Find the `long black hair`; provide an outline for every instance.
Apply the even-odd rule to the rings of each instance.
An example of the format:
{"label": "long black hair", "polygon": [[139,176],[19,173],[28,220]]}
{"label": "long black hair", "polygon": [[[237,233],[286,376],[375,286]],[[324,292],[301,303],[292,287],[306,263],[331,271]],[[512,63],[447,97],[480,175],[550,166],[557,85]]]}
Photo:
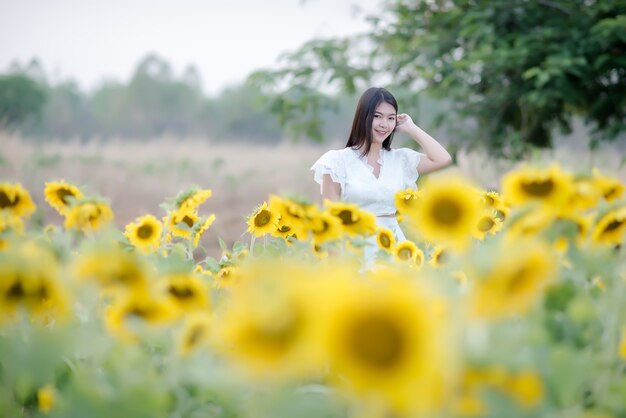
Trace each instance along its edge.
{"label": "long black hair", "polygon": [[[361,149],[362,156],[367,155],[370,151],[372,140],[372,125],[375,112],[378,105],[384,101],[393,106],[397,114],[398,106],[396,99],[390,92],[383,88],[371,87],[363,93],[358,102],[356,109],[350,134],[347,142],[346,147],[353,147],[357,149]],[[395,130],[395,128],[388,137],[384,141],[382,145],[384,149],[389,150]]]}

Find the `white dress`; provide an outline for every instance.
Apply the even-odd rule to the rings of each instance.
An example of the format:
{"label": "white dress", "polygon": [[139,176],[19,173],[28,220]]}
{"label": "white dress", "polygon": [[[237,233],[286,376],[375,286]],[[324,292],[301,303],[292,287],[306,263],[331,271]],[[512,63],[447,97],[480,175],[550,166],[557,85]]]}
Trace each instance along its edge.
{"label": "white dress", "polygon": [[[381,149],[378,161],[380,169],[378,178],[373,175],[373,167],[368,164],[366,156],[360,157],[360,151],[349,147],[338,150],[331,150],[322,155],[311,168],[314,172],[314,180],[321,185],[320,192],[322,192],[324,174],[330,174],[332,181],[341,185],[341,201],[358,204],[359,207],[372,213],[377,217],[377,224],[393,231],[397,242],[405,241],[405,236],[394,216],[387,216],[396,214],[394,199],[397,192],[410,188],[415,188],[418,177],[417,167],[422,154],[408,148],[403,148],[387,150]],[[366,259],[375,254],[376,247],[366,249]]]}

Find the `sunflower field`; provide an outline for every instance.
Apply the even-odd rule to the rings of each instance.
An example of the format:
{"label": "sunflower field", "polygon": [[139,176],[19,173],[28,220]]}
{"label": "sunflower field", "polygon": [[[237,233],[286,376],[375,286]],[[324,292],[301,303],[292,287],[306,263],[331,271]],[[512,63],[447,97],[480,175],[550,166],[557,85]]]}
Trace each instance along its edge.
{"label": "sunflower field", "polygon": [[44,200],[64,218],[63,224],[38,227],[29,219],[36,209],[31,192],[18,183],[0,182],[0,417],[259,417],[626,417],[626,185],[596,170],[582,176],[552,165],[523,167],[504,174],[498,190],[481,190],[464,178],[443,174],[396,195],[397,215],[409,240],[397,243],[391,231],[378,228],[374,216],[349,203],[327,201],[321,206],[290,196],[270,195],[247,215],[246,241],[222,246],[221,257],[204,257],[200,237],[220,219],[203,211],[203,204],[213,196],[211,189],[192,187],[165,201],[154,213],[142,215],[120,230],[113,227],[114,209],[104,197],[86,195],[79,187],[59,179],[42,185]]}

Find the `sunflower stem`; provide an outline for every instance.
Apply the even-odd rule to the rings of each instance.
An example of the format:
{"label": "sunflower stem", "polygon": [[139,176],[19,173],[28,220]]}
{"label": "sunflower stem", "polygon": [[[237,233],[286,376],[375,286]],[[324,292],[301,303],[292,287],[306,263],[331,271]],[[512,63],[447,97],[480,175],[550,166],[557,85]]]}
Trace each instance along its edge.
{"label": "sunflower stem", "polygon": [[251,234],[250,250],[249,255],[252,256],[254,255],[254,246],[256,238],[257,237],[253,234]]}

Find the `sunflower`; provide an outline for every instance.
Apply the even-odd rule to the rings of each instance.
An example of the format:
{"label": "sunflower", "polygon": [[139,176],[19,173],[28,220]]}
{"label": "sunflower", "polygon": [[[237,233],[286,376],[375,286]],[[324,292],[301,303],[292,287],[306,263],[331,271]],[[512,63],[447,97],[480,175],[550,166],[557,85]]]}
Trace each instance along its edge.
{"label": "sunflower", "polygon": [[209,217],[205,218],[199,222],[194,226],[193,242],[192,242],[194,249],[198,246],[200,238],[211,226],[214,222],[216,218],[215,214],[211,214]]}
{"label": "sunflower", "polygon": [[192,274],[184,273],[172,273],[160,279],[159,287],[171,304],[182,314],[189,312],[209,309],[209,290],[204,281],[200,279]]}
{"label": "sunflower", "polygon": [[194,186],[189,189],[178,194],[175,199],[174,203],[177,210],[184,212],[197,212],[198,207],[208,199],[212,196],[212,190],[208,189],[201,189],[196,186]]}
{"label": "sunflower", "polygon": [[293,228],[285,221],[283,217],[280,217],[277,224],[276,230],[270,234],[275,237],[280,237],[284,239],[288,242],[290,237],[296,239],[297,239]]}
{"label": "sunflower", "polygon": [[62,215],[66,215],[69,210],[73,200],[81,199],[84,197],[82,193],[77,187],[62,180],[55,182],[49,182],[45,183],[44,193],[45,199],[51,207],[58,211]]}
{"label": "sunflower", "polygon": [[37,390],[37,401],[38,407],[40,412],[47,413],[51,411],[54,407],[56,403],[56,391],[53,385],[48,384],[42,387]]}
{"label": "sunflower", "polygon": [[384,228],[380,228],[376,236],[376,240],[379,247],[380,248],[388,252],[392,252],[395,245],[395,237],[393,233],[390,229]]}
{"label": "sunflower", "polygon": [[19,217],[23,217],[27,218],[35,211],[36,207],[32,200],[28,191],[19,183],[0,183],[0,211],[7,210],[12,214]]}
{"label": "sunflower", "polygon": [[160,247],[163,228],[162,223],[153,216],[151,215],[144,215],[144,216],[136,218],[134,222],[125,226],[125,235],[131,244],[144,253],[151,253],[155,251]]}
{"label": "sunflower", "polygon": [[504,221],[510,212],[510,208],[506,205],[504,201],[498,192],[494,191],[479,191],[481,198],[482,203],[485,209],[492,209],[496,211],[496,216],[500,221]]}
{"label": "sunflower", "polygon": [[408,188],[404,190],[397,192],[394,197],[394,201],[396,209],[399,214],[404,214],[412,210],[416,207],[419,197],[419,192],[414,189]]}
{"label": "sunflower", "polygon": [[433,267],[438,268],[447,265],[452,251],[450,248],[440,245],[436,245],[433,249],[430,255],[430,260],[429,258],[428,264]]}
{"label": "sunflower", "polygon": [[554,278],[557,268],[557,262],[549,247],[543,242],[536,239],[513,239],[505,240],[503,246],[496,242],[491,248],[490,264],[482,265],[475,265],[471,275],[475,281],[475,286],[470,297],[471,301],[472,312],[475,316],[485,318],[498,318],[512,314],[526,312],[541,295],[544,288]]}
{"label": "sunflower", "polygon": [[594,227],[592,233],[592,240],[597,243],[601,244],[618,245],[623,242],[626,231],[626,206],[621,206],[608,211],[599,218]]}
{"label": "sunflower", "polygon": [[114,216],[113,212],[109,206],[102,201],[93,199],[81,199],[73,203],[67,212],[64,225],[66,229],[70,229],[88,231],[96,231],[102,228],[111,222]]}
{"label": "sunflower", "polygon": [[474,233],[474,237],[480,240],[484,240],[487,234],[494,235],[502,229],[502,222],[497,216],[496,211],[492,209],[490,210],[483,210],[480,215],[478,219]]}
{"label": "sunflower", "polygon": [[194,226],[196,226],[200,220],[200,218],[196,212],[185,210],[176,210],[168,213],[168,215],[163,218],[164,225],[167,225],[168,235],[168,241],[172,239],[172,237],[177,237],[185,239],[190,239],[193,231]]}
{"label": "sunflower", "polygon": [[574,178],[574,191],[568,204],[568,206],[575,212],[582,212],[596,207],[602,197],[602,191],[595,183],[594,178],[589,176],[579,176]]}
{"label": "sunflower", "polygon": [[474,191],[473,186],[461,178],[451,177],[441,177],[428,183],[423,189],[419,203],[414,209],[407,213],[410,220],[410,225],[416,233],[420,234],[429,242],[445,244],[461,249],[467,246],[474,230],[480,214],[480,206],[479,197]]}
{"label": "sunflower", "polygon": [[602,175],[598,169],[593,169],[592,172],[595,186],[599,189],[602,196],[607,202],[612,202],[622,197],[626,190],[626,186],[616,178],[606,176]]}
{"label": "sunflower", "polygon": [[282,221],[291,228],[291,233],[295,234],[299,239],[304,240],[307,238],[308,225],[310,220],[317,211],[317,208],[312,204],[306,201],[292,198],[282,198],[275,195],[270,195],[269,207],[271,211],[277,213]]}
{"label": "sunflower", "polygon": [[528,206],[508,219],[507,224],[508,226],[506,232],[508,235],[515,236],[534,236],[541,233],[550,227],[555,220],[557,215],[553,210],[546,210],[546,206]]}
{"label": "sunflower", "polygon": [[133,342],[137,341],[137,335],[134,331],[132,325],[139,326],[144,324],[153,325],[163,325],[171,322],[178,318],[178,311],[168,300],[162,297],[158,297],[148,291],[148,289],[144,289],[135,291],[114,299],[113,304],[107,307],[104,313],[104,321],[105,325],[110,332],[124,341]]}
{"label": "sunflower", "polygon": [[33,241],[26,241],[17,243],[6,251],[0,252],[0,322],[11,318],[19,309],[23,309],[30,314],[31,318],[40,320],[45,324],[54,318],[65,319],[69,313],[69,299],[61,283],[60,269],[55,254],[48,248]]}
{"label": "sunflower", "polygon": [[186,316],[183,327],[178,336],[178,351],[183,356],[187,356],[193,351],[200,347],[209,345],[212,327],[212,320],[211,315],[207,312],[195,312]]}
{"label": "sunflower", "polygon": [[148,269],[135,252],[128,252],[115,245],[96,245],[82,249],[71,265],[72,275],[79,281],[93,281],[100,285],[105,293],[114,294],[126,293],[147,287],[149,277]]}
{"label": "sunflower", "polygon": [[508,172],[502,179],[502,192],[507,203],[513,206],[517,206],[532,203],[540,203],[548,207],[556,209],[561,208],[569,202],[574,192],[574,183],[571,174],[562,171],[558,166],[554,165],[545,169],[533,168],[524,168],[517,170]]}
{"label": "sunflower", "polygon": [[372,214],[359,208],[356,204],[337,202],[326,200],[325,204],[329,213],[339,219],[343,226],[345,233],[352,237],[360,235],[372,235],[376,230],[376,217]]}
{"label": "sunflower", "polygon": [[415,266],[420,267],[423,265],[424,257],[422,250],[417,247],[412,241],[407,240],[397,244],[393,250],[394,257],[397,261],[404,262],[409,262]]}
{"label": "sunflower", "polygon": [[332,376],[337,377],[337,384],[353,391],[355,395],[370,398],[374,397],[385,402],[389,408],[400,413],[411,411],[425,411],[441,404],[445,386],[446,366],[452,363],[445,348],[446,325],[443,320],[444,316],[437,315],[433,300],[425,289],[416,289],[414,284],[394,269],[387,269],[384,274],[390,277],[377,281],[378,285],[365,284],[355,280],[334,278],[328,281],[325,294],[334,294],[333,303],[327,310],[325,338]]}
{"label": "sunflower", "polygon": [[213,287],[220,289],[232,287],[238,283],[239,283],[241,275],[240,267],[233,265],[226,266],[222,266],[218,272],[214,276]]}
{"label": "sunflower", "polygon": [[269,208],[265,201],[261,206],[254,210],[254,212],[249,216],[247,221],[248,227],[247,232],[248,232],[256,237],[260,237],[269,234],[273,233],[277,230],[278,220],[280,215]]}
{"label": "sunflower", "polygon": [[336,217],[327,212],[320,212],[313,216],[309,223],[309,230],[311,233],[315,245],[320,245],[326,242],[337,240],[341,238],[343,233],[343,229],[341,221]]}
{"label": "sunflower", "polygon": [[267,266],[254,266],[249,272],[255,279],[243,281],[233,292],[228,305],[215,319],[216,348],[230,359],[250,377],[255,378],[284,380],[307,375],[320,366],[321,353],[320,344],[316,341],[314,307],[319,295],[314,294],[308,280],[302,278],[305,268],[273,263]]}
{"label": "sunflower", "polygon": [[24,224],[23,219],[19,217],[12,214],[10,212],[0,211],[0,250],[8,249],[9,245],[9,239],[13,236],[21,236],[24,231]]}

